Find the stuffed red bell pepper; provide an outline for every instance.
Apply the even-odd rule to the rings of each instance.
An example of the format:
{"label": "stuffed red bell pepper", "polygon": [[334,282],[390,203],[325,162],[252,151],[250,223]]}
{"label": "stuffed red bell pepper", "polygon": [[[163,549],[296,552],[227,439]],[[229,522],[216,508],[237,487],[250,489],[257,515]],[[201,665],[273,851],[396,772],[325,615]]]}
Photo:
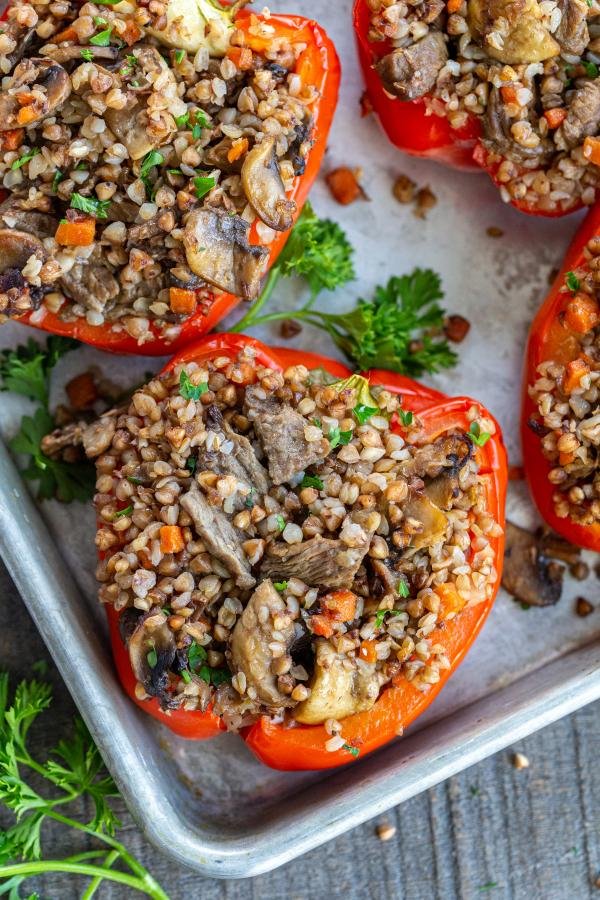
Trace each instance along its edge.
{"label": "stuffed red bell pepper", "polygon": [[134,394],[128,408],[102,417],[82,438],[88,454],[96,458],[100,597],[108,609],[114,654],[123,686],[137,703],[180,735],[205,738],[225,728],[239,732],[256,755],[268,765],[284,769],[318,769],[344,764],[391,740],[431,702],[472,644],[492,605],[501,577],[506,459],[498,426],[480,403],[464,398],[451,399],[401,376],[378,370],[355,376],[341,363],[299,351],[271,349],[245,336],[221,334],[189,346],[161,374]]}
{"label": "stuffed red bell pepper", "polygon": [[594,202],[600,176],[600,82],[597,63],[596,30],[600,9],[590,0],[565,0],[551,4],[530,0],[497,0],[487,4],[480,0],[429,0],[413,5],[385,0],[355,0],[354,22],[360,60],[370,101],[392,143],[406,152],[464,168],[486,170],[498,187],[503,200],[532,215],[558,216]]}
{"label": "stuffed red bell pepper", "polygon": [[13,319],[119,353],[167,354],[209,330],[241,300],[256,297],[263,274],[279,253],[318,171],[336,102],[340,68],[333,45],[316,23],[296,16],[256,14],[206,1],[169,0],[158,7],[111,2],[74,4],[63,9],[34,0],[16,0],[10,7],[0,39],[0,64],[4,78],[0,101],[0,178],[6,192],[0,208],[0,320]]}
{"label": "stuffed red bell pepper", "polygon": [[522,434],[524,465],[533,497],[543,517],[554,530],[573,543],[596,551],[600,549],[600,342],[600,207],[595,207],[588,215],[566,255],[563,266],[533,323],[528,342],[522,424]]}

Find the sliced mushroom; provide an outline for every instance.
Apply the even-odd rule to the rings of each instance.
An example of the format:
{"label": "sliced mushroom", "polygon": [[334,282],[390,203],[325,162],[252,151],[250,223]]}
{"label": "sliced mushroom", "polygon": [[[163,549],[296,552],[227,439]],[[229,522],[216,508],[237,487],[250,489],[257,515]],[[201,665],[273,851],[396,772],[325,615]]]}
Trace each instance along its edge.
{"label": "sliced mushroom", "polygon": [[[81,51],[82,47],[78,44],[67,46],[58,46],[50,44],[40,50],[40,55],[47,57],[61,64],[67,63],[73,60],[82,61]],[[88,59],[101,59],[114,61],[118,59],[119,55],[119,51],[117,47],[113,46],[101,47],[89,45],[85,48]]]}
{"label": "sliced mushroom", "polygon": [[11,269],[22,270],[32,255],[43,262],[47,259],[47,253],[41,241],[36,237],[28,232],[15,229],[2,228],[0,232],[0,273]]}
{"label": "sliced mushroom", "polygon": [[241,181],[247,199],[261,220],[275,231],[286,231],[291,227],[296,204],[287,198],[276,155],[276,142],[274,137],[268,137],[259,143],[246,155],[241,171]]}
{"label": "sliced mushroom", "polygon": [[37,86],[45,90],[45,97],[43,101],[35,101],[32,107],[36,116],[28,120],[27,125],[31,126],[51,115],[55,115],[71,94],[71,81],[64,68],[52,60],[40,57],[32,57],[21,61],[17,66],[5,89],[0,94],[0,131],[12,130],[20,125],[17,115],[22,108],[17,99],[20,88]]}
{"label": "sliced mushroom", "polygon": [[247,686],[253,688],[258,699],[270,707],[280,708],[291,705],[290,699],[279,690],[276,675],[270,670],[274,659],[273,644],[285,643],[287,650],[291,645],[296,635],[293,621],[281,596],[276,590],[270,580],[264,580],[255,590],[234,629],[230,645],[232,670],[245,674]]}
{"label": "sliced mushroom", "polygon": [[110,128],[116,136],[126,147],[132,160],[142,159],[146,154],[160,145],[149,129],[149,119],[147,110],[145,106],[133,111],[129,105],[120,110],[107,109],[103,115]]}
{"label": "sliced mushroom", "polygon": [[440,542],[445,538],[448,527],[448,519],[442,510],[424,494],[410,499],[402,508],[405,516],[422,523],[423,529],[412,535],[410,546],[418,550],[426,546],[428,547]]}
{"label": "sliced mushroom", "polygon": [[415,476],[421,478],[435,478],[441,474],[450,472],[457,473],[469,460],[473,454],[473,442],[463,433],[443,435],[434,441],[418,448],[411,459],[402,464],[402,473],[407,476]]}
{"label": "sliced mushroom", "polygon": [[513,597],[529,605],[542,606],[555,605],[561,598],[564,571],[564,567],[548,558],[544,551],[543,545],[536,535],[507,520],[505,534],[506,541],[502,585]]}
{"label": "sliced mushroom", "polygon": [[149,695],[158,697],[162,706],[168,708],[178,705],[167,692],[169,681],[168,671],[175,659],[176,645],[173,633],[168,626],[166,616],[160,612],[142,617],[130,637],[128,647],[131,665],[135,676]]}
{"label": "sliced mushroom", "polygon": [[230,215],[222,211],[206,207],[192,211],[187,220],[183,239],[188,265],[193,272],[211,285],[249,300],[257,296],[269,252],[266,248],[248,244],[249,226],[239,215]]}
{"label": "sliced mushroom", "polygon": [[538,0],[469,0],[467,18],[472,34],[480,41],[486,52],[492,58],[509,65],[535,63],[558,56],[560,52],[560,46],[543,24],[543,16]]}
{"label": "sliced mushroom", "polygon": [[431,502],[441,509],[446,510],[450,509],[454,500],[459,496],[460,490],[459,481],[456,472],[449,472],[451,473],[442,474],[431,480],[424,488],[425,493]]}
{"label": "sliced mushroom", "polygon": [[338,654],[330,643],[324,639],[317,639],[315,646],[316,651],[314,672],[309,685],[311,692],[308,698],[300,703],[293,712],[294,717],[299,723],[311,725],[323,723],[328,719],[341,720],[350,715],[367,710],[372,708],[378,697],[382,682],[380,674],[366,667],[347,668],[347,657]]}
{"label": "sliced mushroom", "polygon": [[204,47],[208,48],[211,57],[224,56],[229,46],[232,26],[232,10],[240,5],[232,3],[230,11],[210,0],[167,0],[165,16],[160,19],[165,22],[163,28],[147,28],[146,30],[164,44],[168,46],[183,49],[192,54]]}

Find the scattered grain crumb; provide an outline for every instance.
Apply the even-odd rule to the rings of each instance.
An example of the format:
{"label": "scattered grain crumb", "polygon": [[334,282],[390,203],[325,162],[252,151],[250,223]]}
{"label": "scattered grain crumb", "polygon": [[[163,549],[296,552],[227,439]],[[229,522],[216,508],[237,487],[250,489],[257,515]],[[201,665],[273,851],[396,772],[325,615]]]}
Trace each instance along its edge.
{"label": "scattered grain crumb", "polygon": [[580,617],[586,617],[591,614],[594,610],[593,604],[585,598],[580,596],[576,600],[576,614]]}
{"label": "scattered grain crumb", "polygon": [[530,764],[528,757],[522,753],[516,752],[512,758],[512,763],[514,767],[518,770],[529,768]]}
{"label": "scattered grain crumb", "polygon": [[360,109],[361,117],[365,117],[371,114],[373,110],[373,106],[369,97],[367,91],[363,91],[360,98]]}
{"label": "scattered grain crumb", "polygon": [[502,237],[504,235],[504,231],[500,227],[494,226],[490,226],[486,229],[486,233],[489,237],[496,238]]}
{"label": "scattered grain crumb", "polygon": [[291,319],[287,319],[282,321],[280,328],[281,337],[285,339],[290,339],[298,335],[302,330],[302,325],[298,321]]}
{"label": "scattered grain crumb", "polygon": [[570,566],[569,571],[573,578],[580,581],[586,580],[589,577],[590,571],[588,564],[583,561],[579,561]]}
{"label": "scattered grain crumb", "polygon": [[470,329],[470,322],[464,317],[457,314],[447,316],[444,326],[444,332],[449,341],[456,343],[461,343],[467,335]]}
{"label": "scattered grain crumb", "polygon": [[425,219],[429,211],[437,205],[437,197],[427,185],[426,187],[419,189],[416,195],[413,212],[416,217],[421,219]]}
{"label": "scattered grain crumb", "polygon": [[379,823],[376,827],[376,833],[378,838],[382,841],[388,841],[392,839],[396,833],[396,827],[386,821],[386,822]]}
{"label": "scattered grain crumb", "polygon": [[326,182],[335,200],[342,205],[348,205],[360,198],[367,200],[368,198],[360,184],[360,180],[362,176],[362,169],[358,168],[354,169],[347,167],[339,167],[330,171],[325,177]]}
{"label": "scattered grain crumb", "polygon": [[394,197],[402,204],[412,203],[415,197],[416,183],[406,175],[400,173],[395,180],[392,189]]}

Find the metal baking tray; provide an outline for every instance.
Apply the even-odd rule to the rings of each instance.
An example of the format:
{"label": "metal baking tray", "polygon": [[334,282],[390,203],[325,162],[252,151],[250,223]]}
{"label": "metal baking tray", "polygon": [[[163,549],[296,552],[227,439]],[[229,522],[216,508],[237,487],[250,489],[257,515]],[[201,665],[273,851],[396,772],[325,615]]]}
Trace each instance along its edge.
{"label": "metal baking tray", "polygon": [[[76,504],[34,503],[0,440],[0,552],[140,827],[156,847],[178,862],[217,877],[247,877],[274,868],[395,805],[600,696],[600,608],[583,620],[573,614],[573,599],[579,594],[600,600],[597,578],[580,583],[567,578],[561,602],[556,607],[524,611],[501,591],[484,630],[461,667],[429,709],[402,738],[371,756],[329,773],[279,773],[262,766],[233,734],[196,744],[177,738],[130,703],[116,682],[106,641],[103,615],[96,600],[93,509]],[[503,205],[488,180],[399,155],[385,140],[375,120],[359,118],[360,81],[351,31],[351,0],[293,0],[293,11],[314,17],[328,29],[340,53],[344,71],[341,95],[324,169],[340,165],[361,166],[363,184],[370,199],[345,208],[335,205],[321,179],[311,197],[318,213],[339,220],[357,249],[357,281],[343,290],[323,297],[318,303],[341,312],[355,297],[371,295],[374,285],[418,266],[431,266],[442,274],[448,311],[462,313],[472,322],[471,334],[461,347],[459,367],[426,380],[449,394],[473,393],[497,415],[503,427],[511,463],[521,462],[518,435],[521,369],[527,328],[578,222],[578,216],[558,221],[532,220]],[[124,387],[139,382],[160,360],[115,358],[84,348],[61,359],[54,376],[53,402],[61,402],[63,381],[93,363]],[[392,179],[401,172],[432,189],[439,202],[423,222],[391,196]],[[22,398],[0,393],[0,437],[9,438],[31,406]],[[508,507],[509,516],[527,527],[537,520],[523,483],[511,485]],[[291,344],[336,356],[327,336],[306,328]],[[0,347],[13,346],[37,333],[13,323],[0,327]],[[290,283],[279,290],[273,302],[291,310],[298,298],[298,286]],[[274,344],[281,340],[275,328],[256,334]],[[504,233],[495,239],[486,233],[490,225]]]}

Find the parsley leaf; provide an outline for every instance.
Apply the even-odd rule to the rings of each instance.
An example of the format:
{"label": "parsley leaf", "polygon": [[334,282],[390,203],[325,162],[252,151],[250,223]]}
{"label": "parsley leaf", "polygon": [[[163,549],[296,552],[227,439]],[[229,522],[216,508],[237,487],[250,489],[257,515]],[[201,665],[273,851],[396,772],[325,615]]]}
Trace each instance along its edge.
{"label": "parsley leaf", "polygon": [[68,463],[48,457],[41,451],[41,441],[54,427],[53,419],[45,407],[39,407],[32,416],[23,416],[18,434],[8,443],[13,452],[30,456],[31,458],[22,473],[27,480],[38,482],[38,498],[49,499],[56,496],[60,500],[66,503],[76,500],[86,502],[93,494],[95,486],[95,467],[90,462]]}
{"label": "parsley leaf", "polygon": [[207,652],[203,646],[194,641],[188,649],[188,667],[194,672],[204,663],[206,662],[207,656]]}
{"label": "parsley leaf", "polygon": [[174,57],[176,64],[179,64],[185,59],[186,55],[186,51],[183,49],[178,49],[174,51]]}
{"label": "parsley leaf", "polygon": [[286,522],[282,514],[277,514],[276,517],[277,526],[280,532],[284,530],[286,526]]}
{"label": "parsley leaf", "polygon": [[77,209],[97,218],[107,218],[109,208],[111,200],[102,200],[92,197],[86,197],[78,193],[72,193],[70,200],[71,208]]}
{"label": "parsley leaf", "polygon": [[189,120],[190,116],[189,112],[187,112],[180,116],[175,116],[175,121],[178,129],[184,129],[189,124]]}
{"label": "parsley leaf", "polygon": [[490,433],[486,432],[481,432],[481,430],[478,422],[473,421],[470,426],[468,436],[476,446],[483,447],[491,437]]}
{"label": "parsley leaf", "polygon": [[17,170],[19,169],[29,162],[32,158],[40,153],[40,148],[33,148],[33,149],[16,160],[11,164],[11,170]]}
{"label": "parsley leaf", "polygon": [[347,743],[342,746],[342,749],[349,753],[356,758],[358,757],[360,752],[359,748],[353,746]]}
{"label": "parsley leaf", "polygon": [[13,392],[37,401],[45,406],[48,406],[49,380],[50,372],[64,354],[79,347],[79,343],[71,339],[53,335],[48,338],[44,347],[29,337],[27,344],[18,346],[14,349],[0,351],[0,390]]}
{"label": "parsley leaf", "polygon": [[202,383],[198,385],[193,384],[190,378],[183,368],[182,370],[179,383],[181,396],[188,400],[192,399],[197,400],[205,393],[208,391],[208,383]]}
{"label": "parsley leaf", "polygon": [[396,617],[402,614],[402,610],[395,610],[383,609],[377,611],[375,618],[375,624],[377,628],[381,628],[383,625],[384,619],[386,615],[390,615],[392,617]]}
{"label": "parsley leaf", "polygon": [[156,150],[151,150],[143,158],[140,168],[140,178],[143,179],[147,177],[152,168],[160,165],[164,162],[164,158],[160,152]]}
{"label": "parsley leaf", "polygon": [[338,425],[329,430],[328,439],[332,450],[336,447],[349,444],[353,436],[353,431],[341,431]]}
{"label": "parsley leaf", "polygon": [[82,48],[80,51],[80,55],[85,61],[90,62],[94,59],[94,55],[92,51],[88,48]]}
{"label": "parsley leaf", "polygon": [[406,427],[412,425],[414,416],[412,411],[406,411],[401,408],[400,407],[397,411],[402,424]]}
{"label": "parsley leaf", "polygon": [[324,486],[322,479],[318,476],[314,475],[307,475],[305,474],[300,485],[301,488],[308,488],[312,487],[317,489],[322,490]]}
{"label": "parsley leaf", "polygon": [[96,46],[104,47],[109,46],[110,42],[111,35],[113,28],[112,24],[109,27],[102,31],[98,33],[89,39],[89,44]]}
{"label": "parsley leaf", "polygon": [[592,62],[586,60],[582,60],[582,64],[586,72],[586,75],[591,78],[597,78],[599,71],[598,65]]}
{"label": "parsley leaf", "polygon": [[364,404],[359,404],[353,408],[354,416],[361,425],[365,424],[371,417],[379,412],[379,408],[375,407],[370,407]]}
{"label": "parsley leaf", "polygon": [[405,598],[409,597],[410,591],[408,584],[405,578],[401,578],[398,583],[396,589],[400,597]]}
{"label": "parsley leaf", "polygon": [[53,177],[51,188],[52,193],[55,194],[57,193],[59,183],[66,177],[61,171],[57,169]]}
{"label": "parsley leaf", "polygon": [[216,182],[214,176],[198,176],[193,179],[195,192],[198,199],[202,199],[207,194],[215,187]]}
{"label": "parsley leaf", "polygon": [[578,291],[580,287],[580,282],[579,280],[573,271],[567,272],[565,281],[568,289],[574,293]]}
{"label": "parsley leaf", "polygon": [[196,457],[189,456],[185,464],[185,468],[190,471],[193,475],[195,473],[198,461]]}
{"label": "parsley leaf", "polygon": [[288,586],[288,582],[289,581],[286,580],[279,582],[274,582],[273,585],[275,589],[279,592],[283,592],[287,587]]}
{"label": "parsley leaf", "polygon": [[152,648],[147,654],[147,662],[150,668],[154,669],[157,665],[158,661],[158,657],[156,649]]}
{"label": "parsley leaf", "polygon": [[116,512],[113,517],[113,521],[130,515],[133,511],[133,505],[129,505],[126,507]]}

